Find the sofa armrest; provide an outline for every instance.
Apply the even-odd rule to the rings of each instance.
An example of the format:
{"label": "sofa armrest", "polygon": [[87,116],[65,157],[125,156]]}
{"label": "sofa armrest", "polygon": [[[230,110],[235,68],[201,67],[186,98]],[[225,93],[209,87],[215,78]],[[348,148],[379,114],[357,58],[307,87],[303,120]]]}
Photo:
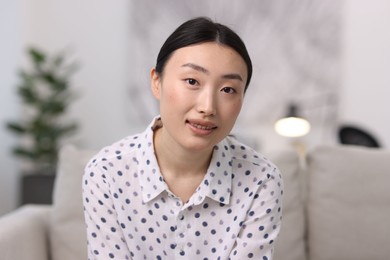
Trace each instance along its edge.
{"label": "sofa armrest", "polygon": [[25,205],[10,213],[5,215],[0,218],[0,245],[1,259],[18,259],[41,260],[49,259],[48,232],[51,206],[37,205]]}

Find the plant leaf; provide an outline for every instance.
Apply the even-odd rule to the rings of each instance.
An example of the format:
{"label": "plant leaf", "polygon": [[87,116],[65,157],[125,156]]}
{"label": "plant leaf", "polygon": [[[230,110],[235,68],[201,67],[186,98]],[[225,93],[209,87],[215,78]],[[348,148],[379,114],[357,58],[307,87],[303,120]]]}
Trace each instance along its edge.
{"label": "plant leaf", "polygon": [[31,160],[35,160],[37,158],[37,154],[32,150],[26,149],[28,148],[19,147],[15,147],[13,150],[13,154],[15,154],[17,156],[27,158]]}
{"label": "plant leaf", "polygon": [[27,104],[33,104],[38,102],[38,96],[36,92],[34,90],[32,85],[20,85],[18,89],[18,93]]}
{"label": "plant leaf", "polygon": [[42,112],[47,114],[56,115],[60,114],[65,110],[65,106],[64,102],[54,100],[50,100],[42,104]]}
{"label": "plant leaf", "polygon": [[76,123],[71,123],[73,124],[70,124],[66,126],[61,127],[60,130],[61,135],[64,135],[72,133],[77,130],[78,126]]}
{"label": "plant leaf", "polygon": [[28,50],[30,56],[35,64],[39,64],[43,63],[46,59],[46,57],[44,53],[36,48],[32,47]]}
{"label": "plant leaf", "polygon": [[6,127],[10,130],[17,134],[23,134],[27,132],[27,129],[25,127],[18,123],[10,122],[6,124]]}

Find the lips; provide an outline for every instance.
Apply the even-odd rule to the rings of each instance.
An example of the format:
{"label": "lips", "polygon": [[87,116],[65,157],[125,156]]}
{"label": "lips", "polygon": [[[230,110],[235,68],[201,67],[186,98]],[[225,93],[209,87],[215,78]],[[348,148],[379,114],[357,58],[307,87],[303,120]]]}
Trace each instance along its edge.
{"label": "lips", "polygon": [[210,130],[214,128],[216,127],[207,126],[196,124],[192,124],[190,123],[193,127],[204,130]]}
{"label": "lips", "polygon": [[202,131],[204,134],[209,133],[213,130],[217,128],[217,126],[211,122],[207,121],[199,120],[187,120],[187,124],[189,124],[192,129]]}

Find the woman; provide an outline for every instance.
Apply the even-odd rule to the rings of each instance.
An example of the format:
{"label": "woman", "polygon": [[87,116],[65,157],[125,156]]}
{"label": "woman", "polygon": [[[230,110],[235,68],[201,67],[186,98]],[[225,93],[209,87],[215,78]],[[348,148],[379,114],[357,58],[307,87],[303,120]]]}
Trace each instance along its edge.
{"label": "woman", "polygon": [[153,94],[160,102],[160,114],[143,133],[131,136],[105,148],[94,157],[87,166],[84,175],[83,192],[88,241],[89,259],[268,259],[272,258],[274,242],[280,229],[281,213],[282,179],[276,166],[250,148],[240,143],[229,135],[242,106],[245,92],[250,82],[252,71],[251,61],[244,44],[236,33],[225,26],[211,21],[206,18],[195,18],[179,26],[165,42],[158,55],[156,67],[151,70],[151,86]]}

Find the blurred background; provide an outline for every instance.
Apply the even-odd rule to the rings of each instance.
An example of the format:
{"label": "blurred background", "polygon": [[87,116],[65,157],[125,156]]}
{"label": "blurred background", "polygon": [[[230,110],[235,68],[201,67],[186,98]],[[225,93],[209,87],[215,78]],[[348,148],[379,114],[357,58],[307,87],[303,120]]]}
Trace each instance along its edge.
{"label": "blurred background", "polygon": [[153,117],[158,114],[158,105],[152,97],[149,87],[149,70],[153,66],[160,47],[165,39],[180,23],[194,16],[208,16],[233,28],[246,43],[254,65],[254,76],[246,97],[245,104],[233,133],[265,154],[272,150],[280,150],[291,144],[292,139],[280,136],[274,130],[274,122],[285,115],[290,104],[296,105],[300,114],[311,123],[311,131],[306,135],[295,140],[305,144],[308,149],[319,144],[337,144],[340,126],[351,125],[367,131],[384,147],[390,146],[390,72],[390,8],[390,2],[386,0],[345,0],[341,1],[275,0],[195,1],[157,1],[49,0],[1,0],[0,9],[0,70],[0,107],[0,166],[0,215],[9,212],[20,204],[20,182],[22,162],[11,153],[13,146],[20,142],[19,138],[8,131],[4,125],[11,120],[19,120],[29,114],[17,93],[17,87],[20,82],[17,70],[30,67],[26,51],[28,47],[34,46],[50,54],[54,54],[65,50],[70,59],[77,61],[78,68],[70,80],[69,85],[76,98],[68,104],[65,117],[78,123],[77,131],[60,143],[72,143],[81,148],[98,149],[123,137],[143,130]]}

